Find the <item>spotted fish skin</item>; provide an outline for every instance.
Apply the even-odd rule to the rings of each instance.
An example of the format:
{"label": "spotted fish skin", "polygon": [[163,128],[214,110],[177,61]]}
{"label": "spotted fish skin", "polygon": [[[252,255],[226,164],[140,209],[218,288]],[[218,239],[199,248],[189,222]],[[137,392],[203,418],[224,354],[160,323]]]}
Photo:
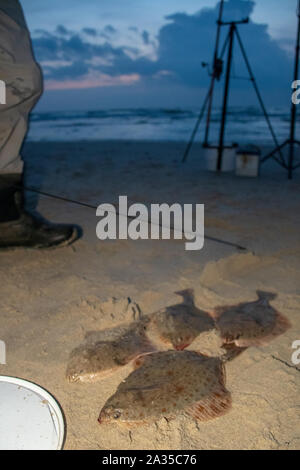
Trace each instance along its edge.
{"label": "spotted fish skin", "polygon": [[172,350],[154,353],[137,359],[134,364],[136,368],[118,388],[116,392],[106,403],[100,413],[98,421],[102,424],[111,422],[127,426],[136,425],[156,421],[163,417],[170,419],[182,414],[189,415],[196,419],[204,421],[218,417],[228,412],[231,406],[231,397],[225,386],[225,379],[224,364],[220,359],[207,357],[193,351],[176,351]]}
{"label": "spotted fish skin", "polygon": [[67,368],[66,375],[69,382],[95,382],[103,378],[143,354],[155,351],[156,349],[145,335],[145,321],[131,324],[125,332],[123,331],[119,338],[109,341],[98,341],[94,343],[86,343],[73,350],[70,356]]}
{"label": "spotted fish skin", "polygon": [[151,320],[148,327],[154,329],[160,338],[160,340],[168,345],[168,347],[178,350],[183,350],[191,344],[200,333],[212,330],[215,326],[213,318],[206,312],[197,308],[194,303],[194,295],[193,290],[190,289],[176,293],[183,297],[183,302],[179,304],[167,307],[156,312],[150,316]]}
{"label": "spotted fish skin", "polygon": [[232,306],[216,307],[215,314],[217,318],[216,323],[218,329],[225,344],[229,344],[233,343],[240,348],[246,348],[252,346],[259,346],[267,344],[274,339],[288,330],[291,326],[289,322],[286,318],[270,305],[270,301],[277,297],[275,294],[260,291],[256,291],[259,299],[253,302],[242,303]]}

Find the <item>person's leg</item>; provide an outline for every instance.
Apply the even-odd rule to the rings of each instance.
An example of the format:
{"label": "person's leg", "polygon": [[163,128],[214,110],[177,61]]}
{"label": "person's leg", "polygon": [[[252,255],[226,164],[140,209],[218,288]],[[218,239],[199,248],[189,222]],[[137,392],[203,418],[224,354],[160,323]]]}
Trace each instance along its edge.
{"label": "person's leg", "polygon": [[20,150],[27,131],[28,121],[28,115],[38,100],[42,92],[42,78],[40,69],[34,60],[31,45],[30,39],[20,4],[17,0],[0,0],[0,79],[6,84],[6,104],[0,104],[1,119],[0,122],[0,174],[16,173],[18,174],[22,173],[23,165],[20,154]]}
{"label": "person's leg", "polygon": [[40,69],[33,56],[30,38],[21,7],[18,0],[0,0],[0,78],[6,85],[6,104],[0,104],[0,242],[0,247],[17,246],[44,247],[68,243],[77,237],[73,226],[61,226],[46,224],[35,219],[25,212],[24,208],[22,187],[23,163],[19,153],[28,129],[28,115],[38,100],[42,92],[42,77]]}

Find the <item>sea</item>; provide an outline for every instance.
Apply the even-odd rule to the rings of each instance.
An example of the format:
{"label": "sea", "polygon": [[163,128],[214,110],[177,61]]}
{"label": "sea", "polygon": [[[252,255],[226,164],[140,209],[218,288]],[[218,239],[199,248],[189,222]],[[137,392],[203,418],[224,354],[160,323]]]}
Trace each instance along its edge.
{"label": "sea", "polygon": [[[105,109],[81,111],[33,112],[30,121],[30,128],[27,140],[32,141],[50,141],[117,140],[175,141],[188,142],[199,114],[199,109],[138,109]],[[235,107],[230,109],[227,116],[226,131],[226,142],[229,143],[266,145],[274,143],[270,130],[260,109],[253,107]],[[274,108],[269,111],[269,116],[277,138],[280,143],[289,136],[289,126],[290,114],[288,109]],[[218,141],[221,116],[221,109],[215,109],[212,114],[210,137],[210,144]],[[204,138],[205,121],[203,120],[196,137],[195,141],[200,141]],[[300,120],[299,114],[297,120],[298,124]]]}

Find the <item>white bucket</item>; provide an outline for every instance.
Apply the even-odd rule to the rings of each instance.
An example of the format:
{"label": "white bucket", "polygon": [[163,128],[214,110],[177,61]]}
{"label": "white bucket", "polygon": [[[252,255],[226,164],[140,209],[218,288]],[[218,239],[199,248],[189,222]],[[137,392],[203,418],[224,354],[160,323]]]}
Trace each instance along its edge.
{"label": "white bucket", "polygon": [[236,153],[236,176],[252,177],[256,177],[259,175],[260,159],[260,149],[254,146],[248,145],[247,147],[238,149]]}
{"label": "white bucket", "polygon": [[[224,172],[230,172],[235,170],[235,157],[236,147],[231,147],[229,148],[224,148],[223,153],[221,171]],[[218,149],[216,148],[204,147],[204,157],[206,161],[206,166],[207,170],[212,171],[217,171],[218,153]]]}
{"label": "white bucket", "polygon": [[30,382],[17,378],[4,376],[0,376],[0,450],[59,450],[63,447],[65,432],[65,426],[63,414],[59,405],[53,397],[44,389]]}

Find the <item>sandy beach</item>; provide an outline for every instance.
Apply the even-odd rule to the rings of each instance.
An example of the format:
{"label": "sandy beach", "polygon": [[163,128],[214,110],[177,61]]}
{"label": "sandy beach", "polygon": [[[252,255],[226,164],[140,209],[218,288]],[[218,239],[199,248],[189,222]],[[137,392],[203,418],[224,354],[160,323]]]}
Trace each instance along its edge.
{"label": "sandy beach", "polygon": [[[41,251],[20,250],[0,253],[0,306],[1,316],[0,337],[7,345],[7,365],[0,365],[0,374],[17,376],[37,383],[49,390],[60,402],[66,416],[67,430],[66,449],[300,449],[300,367],[292,363],[292,343],[300,338],[300,174],[296,171],[294,181],[288,181],[285,172],[273,163],[265,165],[259,179],[238,178],[232,174],[216,174],[205,171],[200,146],[196,144],[186,165],[180,164],[185,144],[176,142],[91,141],[87,142],[34,142],[25,144],[24,155],[27,166],[27,185],[46,192],[78,200],[96,206],[104,202],[116,204],[120,195],[127,195],[130,203],[205,203],[205,233],[207,237],[218,238],[219,242],[206,238],[203,250],[196,252],[184,251],[184,241],[119,240],[102,242],[95,237],[96,219],[95,210],[42,196],[30,193],[28,203],[52,221],[75,223],[83,227],[83,237],[74,245],[57,250]],[[132,321],[132,312],[123,301],[114,308],[110,298],[133,300],[147,314],[178,301],[175,291],[193,287],[197,306],[208,311],[219,305],[255,300],[257,289],[276,293],[277,297],[271,304],[290,320],[292,328],[267,346],[249,349],[227,365],[227,388],[232,393],[233,409],[223,417],[202,424],[184,416],[168,422],[163,418],[158,423],[140,426],[129,431],[112,424],[104,427],[97,422],[98,415],[105,402],[131,370],[129,365],[97,384],[69,384],[64,375],[70,351],[81,343],[86,333]],[[243,246],[246,250],[240,250],[221,241]]]}

